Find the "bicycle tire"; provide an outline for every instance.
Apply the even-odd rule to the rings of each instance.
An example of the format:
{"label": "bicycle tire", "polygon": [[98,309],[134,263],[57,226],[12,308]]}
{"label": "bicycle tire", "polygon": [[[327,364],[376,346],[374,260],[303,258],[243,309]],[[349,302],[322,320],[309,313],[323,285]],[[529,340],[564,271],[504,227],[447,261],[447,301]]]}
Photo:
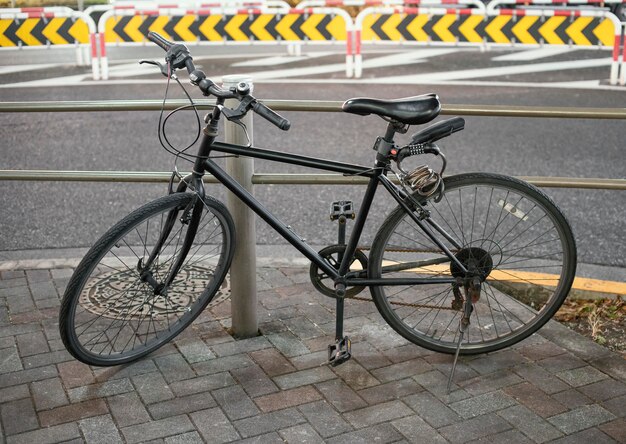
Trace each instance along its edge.
{"label": "bicycle tire", "polygon": [[[433,197],[414,196],[437,222],[458,241],[458,247],[445,238],[441,240],[461,262],[474,261],[488,276],[481,285],[481,294],[470,317],[471,322],[460,349],[460,354],[475,354],[495,351],[513,345],[535,332],[549,320],[562,304],[572,285],[576,267],[576,245],[570,226],[560,210],[541,190],[523,181],[506,176],[486,173],[467,173],[446,178],[443,198],[437,203]],[[464,301],[464,289],[450,284],[432,284],[409,287],[371,286],[370,290],[378,311],[390,326],[404,338],[427,349],[445,353],[455,353],[458,340],[462,303],[459,299],[459,291]],[[426,236],[403,208],[399,205],[383,222],[373,241],[368,270],[369,278],[392,277],[421,277],[426,279],[458,276],[458,269],[435,243]]]}
{"label": "bicycle tire", "polygon": [[[178,273],[164,294],[158,294],[158,290],[140,277],[147,268],[154,282],[164,281],[181,248],[190,221],[185,215],[190,215],[197,199],[193,193],[175,193],[155,200],[135,210],[109,229],[90,249],[77,267],[69,282],[61,304],[59,325],[62,341],[72,356],[84,363],[99,366],[109,366],[129,363],[149,354],[171,340],[188,326],[220,292],[233,257],[235,236],[233,221],[225,206],[213,198],[205,197],[193,242]],[[153,262],[149,267],[144,267],[163,231],[168,234]],[[171,230],[165,229],[169,214],[175,214]]]}

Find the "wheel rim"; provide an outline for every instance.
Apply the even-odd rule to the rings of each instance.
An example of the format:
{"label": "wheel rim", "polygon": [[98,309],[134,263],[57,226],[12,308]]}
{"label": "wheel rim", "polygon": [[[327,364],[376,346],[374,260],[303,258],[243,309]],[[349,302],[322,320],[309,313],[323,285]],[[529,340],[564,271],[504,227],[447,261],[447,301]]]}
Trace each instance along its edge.
{"label": "wheel rim", "polygon": [[163,282],[181,248],[189,224],[183,224],[181,214],[192,199],[189,195],[170,201],[170,206],[159,208],[137,219],[112,242],[111,248],[104,252],[93,264],[72,309],[70,333],[81,351],[93,361],[105,363],[118,363],[130,361],[157,348],[175,336],[198,315],[212,297],[212,303],[217,304],[229,296],[227,279],[220,289],[215,288],[225,272],[223,260],[227,239],[224,223],[218,215],[205,206],[198,228],[198,232],[180,271],[167,290],[161,294],[140,278],[139,265],[146,262],[164,228],[170,210],[177,209],[178,215],[160,254],[156,257],[149,268],[156,281]]}
{"label": "wheel rim", "polygon": [[[542,206],[547,203],[535,193],[496,181],[483,181],[471,184],[458,181],[447,186],[446,194],[440,203],[429,201],[426,207],[437,222],[459,242],[461,248],[456,248],[449,242],[444,242],[465,266],[469,257],[474,256],[487,277],[482,281],[480,298],[474,305],[470,330],[463,342],[463,349],[467,352],[501,348],[525,337],[545,322],[561,304],[572,278],[569,265],[572,254],[566,241],[567,234],[559,215]],[[382,309],[400,329],[400,333],[409,339],[440,351],[452,351],[456,346],[464,289],[450,284],[435,284],[424,286],[380,288],[378,302]],[[458,269],[419,229],[414,222],[405,215],[386,235],[378,273],[382,273],[391,264],[414,264],[403,272],[383,273],[384,277],[421,277],[425,279],[458,276]]]}

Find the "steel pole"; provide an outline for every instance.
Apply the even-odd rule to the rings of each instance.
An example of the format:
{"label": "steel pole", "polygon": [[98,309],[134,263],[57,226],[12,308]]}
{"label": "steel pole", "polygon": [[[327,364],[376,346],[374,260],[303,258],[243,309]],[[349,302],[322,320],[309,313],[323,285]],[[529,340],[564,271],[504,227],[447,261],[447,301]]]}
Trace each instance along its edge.
{"label": "steel pole", "polygon": [[[230,271],[231,295],[232,332],[235,337],[246,338],[258,335],[257,297],[256,280],[256,237],[254,212],[233,194],[229,192],[227,198],[227,206],[234,219],[236,236],[236,248]],[[253,195],[253,186],[252,179],[254,172],[254,163],[252,158],[234,157],[227,157],[226,162],[226,171],[248,191]],[[252,112],[240,120],[247,129],[247,134],[240,126],[225,120],[225,140],[229,143],[244,145],[252,142]],[[223,87],[228,88],[232,87],[243,81],[248,82],[252,89],[252,81],[249,76],[233,75],[223,77]],[[239,104],[235,99],[226,100],[225,106],[233,108]]]}

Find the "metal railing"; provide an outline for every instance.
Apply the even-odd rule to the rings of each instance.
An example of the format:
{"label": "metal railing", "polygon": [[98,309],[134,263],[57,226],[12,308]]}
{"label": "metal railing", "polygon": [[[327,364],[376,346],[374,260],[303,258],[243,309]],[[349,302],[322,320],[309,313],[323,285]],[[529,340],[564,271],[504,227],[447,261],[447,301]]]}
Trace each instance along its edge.
{"label": "metal railing", "polygon": [[[611,119],[626,120],[626,108],[586,108],[483,105],[443,105],[441,115],[545,118],[590,119]],[[0,180],[49,181],[131,182],[144,183],[167,182],[171,176],[169,172],[101,171],[0,170]],[[130,101],[56,101],[34,102],[0,102],[0,112],[71,112],[120,111],[159,111],[163,105],[163,100],[134,100]],[[359,177],[345,177],[338,174],[253,174],[251,180],[253,184],[274,184],[325,185],[334,184],[353,185],[366,183],[366,179]],[[626,190],[626,179],[522,176],[521,178],[541,187]],[[342,101],[322,101],[264,100],[265,104],[274,109],[280,111],[341,112]],[[183,100],[168,100],[164,107],[167,111],[189,104]],[[212,100],[197,100],[198,109],[211,109],[216,102]],[[213,178],[207,177],[208,183],[217,183]]]}
{"label": "metal railing", "polygon": [[[443,105],[441,115],[509,117],[563,118],[586,119],[626,119],[626,108],[538,107],[532,106],[482,105]],[[99,101],[51,101],[29,102],[0,102],[0,112],[83,112],[106,111],[159,111],[163,105],[163,100],[115,100]],[[273,109],[280,111],[337,112],[342,112],[343,101],[304,100],[262,100],[266,105]],[[164,110],[170,110],[190,104],[185,100],[167,100],[165,104]],[[200,99],[194,101],[200,109],[211,109],[215,104],[215,100]]]}
{"label": "metal railing", "polygon": [[[21,170],[0,170],[0,181],[52,181],[75,182],[117,182],[140,183],[168,183],[171,179],[171,172],[104,171]],[[338,174],[273,174],[253,174],[250,181],[255,185],[367,185],[367,178],[354,176],[345,176]],[[538,187],[555,188],[597,189],[614,190],[626,190],[626,179],[588,178],[553,177],[531,176],[516,176]],[[219,182],[208,174],[205,178],[205,183],[215,184]],[[189,172],[182,172],[183,176]]]}

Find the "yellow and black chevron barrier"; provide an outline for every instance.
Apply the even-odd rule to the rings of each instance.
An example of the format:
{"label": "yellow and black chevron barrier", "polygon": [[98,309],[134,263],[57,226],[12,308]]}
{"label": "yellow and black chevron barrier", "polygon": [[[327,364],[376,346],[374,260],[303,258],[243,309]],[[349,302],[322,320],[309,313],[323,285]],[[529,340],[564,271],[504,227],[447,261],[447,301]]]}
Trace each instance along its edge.
{"label": "yellow and black chevron barrier", "polygon": [[39,46],[55,45],[84,44],[89,43],[89,32],[87,24],[81,20],[76,20],[68,17],[47,19],[43,18],[27,18],[22,20],[0,19],[0,47]]}
{"label": "yellow and black chevron barrier", "polygon": [[[165,8],[159,9],[113,9],[103,14],[98,25],[100,40],[101,63],[104,79],[107,75],[108,65],[106,54],[106,44],[133,44],[146,42],[148,32],[153,31],[159,33],[169,40],[200,44],[239,42],[258,43],[302,42],[330,43],[337,42],[345,44],[347,48],[351,48],[353,22],[346,11],[336,8],[309,8],[303,9],[281,8],[236,9],[232,8],[187,10],[180,8]],[[347,49],[346,59],[352,69],[352,56],[351,49]]]}
{"label": "yellow and black chevron barrier", "polygon": [[144,42],[149,31],[154,31],[173,41],[198,42],[249,41],[346,41],[347,25],[345,19],[338,15],[316,13],[310,14],[288,13],[289,14],[262,13],[258,14],[226,14],[204,15],[144,16],[140,15],[126,16],[113,16],[105,21],[105,43]]}
{"label": "yellow and black chevron barrier", "polygon": [[[473,9],[430,8],[367,8],[356,17],[355,76],[360,78],[362,70],[361,42],[372,42],[421,43],[425,44],[446,43],[465,45],[473,44],[532,45],[556,45],[612,47],[615,55],[619,49],[622,30],[622,26],[614,15],[598,10],[565,9],[561,10],[502,9],[484,11]],[[616,79],[617,60],[614,55],[614,62],[611,69],[611,83]]]}
{"label": "yellow and black chevron barrier", "polygon": [[86,44],[90,43],[90,30],[87,22],[82,18],[74,16],[73,11],[62,8],[21,8],[0,10],[0,47],[5,48],[11,47],[61,45]]}
{"label": "yellow and black chevron barrier", "polygon": [[441,15],[419,14],[371,14],[364,20],[361,35],[362,41],[409,41],[424,42],[475,43],[551,45],[613,46],[616,32],[613,21],[605,17],[583,17],[526,15],[522,16],[506,15],[497,15],[493,16],[450,14]]}
{"label": "yellow and black chevron barrier", "polygon": [[82,65],[87,64],[91,61],[94,79],[99,79],[99,63],[97,55],[96,32],[96,27],[93,19],[84,13],[75,11],[66,7],[36,7],[34,8],[16,8],[0,9],[0,50],[9,49],[19,49],[23,47],[45,47],[71,45],[76,47],[77,57],[77,64]]}

